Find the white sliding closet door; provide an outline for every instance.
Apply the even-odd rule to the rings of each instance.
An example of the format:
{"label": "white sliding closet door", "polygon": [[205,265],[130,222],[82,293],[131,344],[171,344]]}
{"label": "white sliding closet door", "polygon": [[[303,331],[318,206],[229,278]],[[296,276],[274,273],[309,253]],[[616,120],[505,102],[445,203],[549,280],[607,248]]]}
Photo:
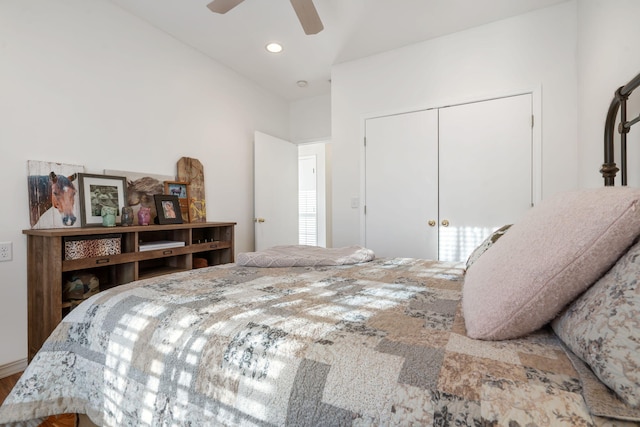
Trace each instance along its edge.
{"label": "white sliding closet door", "polygon": [[428,226],[429,220],[437,221],[438,170],[437,133],[437,110],[422,111],[370,119],[366,120],[365,176],[365,198],[366,202],[365,229],[365,245],[372,250],[380,257],[411,257],[431,259],[437,259],[437,227]]}
{"label": "white sliding closet door", "polygon": [[517,221],[532,205],[532,95],[526,94],[440,109],[439,125],[440,189],[439,209],[440,215],[439,246],[439,259],[454,261],[466,260],[471,251],[478,245],[494,230],[503,225]]}

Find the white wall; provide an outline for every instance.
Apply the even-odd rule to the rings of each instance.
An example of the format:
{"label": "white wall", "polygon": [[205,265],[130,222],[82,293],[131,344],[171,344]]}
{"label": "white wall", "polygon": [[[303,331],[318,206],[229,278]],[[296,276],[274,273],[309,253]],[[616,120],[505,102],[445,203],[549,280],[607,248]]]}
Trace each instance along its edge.
{"label": "white wall", "polygon": [[330,95],[324,95],[302,99],[290,103],[290,141],[294,143],[301,143],[323,141],[329,140],[331,135],[331,99]]}
{"label": "white wall", "polygon": [[4,201],[0,222],[0,241],[13,241],[13,261],[0,263],[0,366],[25,358],[27,353],[26,264],[26,238],[20,231],[29,227],[26,160],[40,160],[85,165],[89,173],[110,169],[176,175],[176,161],[183,156],[197,158],[204,164],[208,220],[236,221],[236,252],[253,250],[253,133],[257,130],[286,139],[289,135],[289,104],[222,66],[104,0],[6,0],[0,2],[0,143],[3,166],[0,170]]}
{"label": "white wall", "polygon": [[[577,21],[576,2],[572,1],[556,6],[370,57],[337,65],[332,70],[333,223],[333,243],[335,247],[361,243],[361,208],[351,208],[352,199],[361,197],[363,118],[453,104],[462,101],[476,100],[524,90],[541,89],[542,117],[537,119],[542,131],[542,198],[561,190],[577,187],[577,78],[576,57]],[[499,162],[509,160],[496,158],[498,168]]]}
{"label": "white wall", "polygon": [[[579,123],[578,130],[580,171],[580,184],[584,187],[595,187],[602,186],[604,181],[598,172],[603,162],[603,143],[604,127],[607,111],[617,89],[625,85],[640,72],[640,25],[638,21],[640,14],[640,2],[636,0],[579,0],[578,5],[578,68],[578,103]],[[627,137],[629,166],[629,186],[640,187],[640,123],[632,127]],[[640,115],[640,87],[631,94],[628,104],[628,121]],[[619,136],[616,121],[615,135]],[[616,148],[620,137],[615,137]],[[615,183],[620,184],[620,174]],[[615,162],[620,166],[619,157]]]}

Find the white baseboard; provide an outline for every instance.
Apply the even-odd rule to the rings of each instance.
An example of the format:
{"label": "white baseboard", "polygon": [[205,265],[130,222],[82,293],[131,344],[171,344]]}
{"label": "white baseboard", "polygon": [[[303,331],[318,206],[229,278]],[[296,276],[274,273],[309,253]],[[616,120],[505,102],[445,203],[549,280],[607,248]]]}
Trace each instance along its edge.
{"label": "white baseboard", "polygon": [[27,358],[25,358],[20,360],[3,365],[0,365],[0,379],[7,377],[25,370],[27,366]]}

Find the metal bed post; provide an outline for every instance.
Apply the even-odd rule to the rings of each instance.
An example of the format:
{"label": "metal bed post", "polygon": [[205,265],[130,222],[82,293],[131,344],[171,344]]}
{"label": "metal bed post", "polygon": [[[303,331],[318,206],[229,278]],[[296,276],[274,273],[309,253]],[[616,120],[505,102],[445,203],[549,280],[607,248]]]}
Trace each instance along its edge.
{"label": "metal bed post", "polygon": [[626,136],[632,126],[640,121],[640,115],[631,121],[627,121],[627,99],[634,89],[640,86],[640,73],[626,85],[621,87],[616,91],[613,99],[610,105],[606,118],[604,137],[604,162],[600,171],[603,176],[605,182],[605,186],[613,186],[615,183],[615,176],[620,169],[616,166],[614,155],[614,145],[613,136],[618,109],[621,108],[621,116],[618,130],[621,135],[621,150],[622,186],[627,185],[627,140]]}

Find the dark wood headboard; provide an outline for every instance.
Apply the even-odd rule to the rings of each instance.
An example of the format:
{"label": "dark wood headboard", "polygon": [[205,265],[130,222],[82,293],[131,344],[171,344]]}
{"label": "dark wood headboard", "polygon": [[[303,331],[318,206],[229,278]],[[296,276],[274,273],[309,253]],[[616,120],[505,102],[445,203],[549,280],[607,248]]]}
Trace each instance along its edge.
{"label": "dark wood headboard", "polygon": [[[605,186],[611,186],[615,185],[615,178],[618,171],[621,171],[622,183],[623,186],[627,185],[627,141],[626,136],[632,126],[640,121],[640,114],[639,116],[627,122],[627,100],[629,96],[640,84],[640,73],[628,83],[617,90],[612,101],[607,114],[606,119],[604,135],[604,162],[600,171],[605,181]],[[614,143],[613,138],[615,130],[615,125],[619,108],[621,112],[618,127],[618,131],[621,135],[621,162],[620,169],[617,167],[614,158]]]}

